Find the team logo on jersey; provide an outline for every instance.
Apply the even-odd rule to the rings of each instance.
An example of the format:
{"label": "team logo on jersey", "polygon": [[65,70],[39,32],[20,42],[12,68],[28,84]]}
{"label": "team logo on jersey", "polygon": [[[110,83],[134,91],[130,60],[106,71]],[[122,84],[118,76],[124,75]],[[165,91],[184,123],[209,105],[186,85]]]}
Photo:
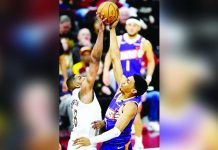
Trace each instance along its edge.
{"label": "team logo on jersey", "polygon": [[135,49],[123,51],[120,52],[121,60],[131,60],[134,59],[132,60],[137,59],[141,59],[143,57],[144,53],[144,51],[139,48],[140,49]]}
{"label": "team logo on jersey", "polygon": [[108,108],[107,113],[106,111],[106,116],[110,119],[114,120],[115,119],[116,111],[112,109]]}

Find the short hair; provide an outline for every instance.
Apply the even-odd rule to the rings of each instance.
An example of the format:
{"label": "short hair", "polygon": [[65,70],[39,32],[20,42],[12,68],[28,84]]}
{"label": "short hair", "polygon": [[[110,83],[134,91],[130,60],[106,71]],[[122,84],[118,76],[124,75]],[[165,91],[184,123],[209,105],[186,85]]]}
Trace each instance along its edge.
{"label": "short hair", "polygon": [[60,22],[61,24],[65,22],[71,22],[71,21],[70,17],[66,15],[62,15],[61,17],[60,15]]}
{"label": "short hair", "polygon": [[74,79],[75,75],[74,74],[69,77],[68,78],[66,82],[68,88],[70,89],[70,86],[72,82],[73,82],[75,78]]}
{"label": "short hair", "polygon": [[148,85],[147,84],[147,83],[144,78],[143,78],[139,75],[135,74],[133,75],[135,82],[135,88],[137,91],[136,96],[140,96],[144,94],[147,90]]}

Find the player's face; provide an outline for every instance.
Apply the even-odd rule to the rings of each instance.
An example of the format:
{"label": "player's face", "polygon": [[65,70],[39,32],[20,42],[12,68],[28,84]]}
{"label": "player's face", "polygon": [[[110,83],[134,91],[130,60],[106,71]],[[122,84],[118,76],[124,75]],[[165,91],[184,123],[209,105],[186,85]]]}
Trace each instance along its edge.
{"label": "player's face", "polygon": [[87,41],[90,41],[91,39],[91,35],[89,30],[87,29],[81,29],[78,35],[78,40],[81,41],[85,41],[83,40]]}
{"label": "player's face", "polygon": [[141,29],[140,26],[135,23],[129,23],[127,24],[126,25],[126,29],[127,33],[131,36],[133,36],[137,34],[138,34],[138,33],[140,30]]}
{"label": "player's face", "polygon": [[134,82],[135,84],[134,79],[132,75],[131,77],[129,77],[121,83],[121,84],[120,88],[121,92],[127,93],[131,93],[133,91],[134,87]]}
{"label": "player's face", "polygon": [[75,77],[74,84],[75,86],[80,87],[82,83],[85,79],[85,77],[80,75],[75,75],[74,79]]}

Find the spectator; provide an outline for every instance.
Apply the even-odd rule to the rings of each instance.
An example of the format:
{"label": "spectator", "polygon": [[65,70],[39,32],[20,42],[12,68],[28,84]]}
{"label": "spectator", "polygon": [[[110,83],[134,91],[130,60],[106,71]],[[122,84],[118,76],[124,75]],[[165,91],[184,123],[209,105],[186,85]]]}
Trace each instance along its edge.
{"label": "spectator", "polygon": [[85,74],[86,72],[86,70],[89,65],[90,60],[91,48],[89,47],[82,47],[80,50],[81,61],[77,63],[74,65],[73,66],[73,73],[76,74]]}
{"label": "spectator", "polygon": [[70,20],[69,16],[65,15],[62,15],[60,18],[59,32],[60,36],[61,37],[65,37],[72,38],[72,36],[70,32],[71,30],[72,25],[71,22],[71,18]]}
{"label": "spectator", "polygon": [[120,20],[117,26],[116,30],[118,35],[124,35],[122,34],[126,33],[125,27],[126,23],[126,20],[130,17],[129,10],[127,7],[123,7],[121,8],[120,9]]}
{"label": "spectator", "polygon": [[79,30],[77,38],[78,40],[77,44],[76,42],[72,50],[73,58],[75,64],[81,61],[80,56],[80,49],[85,46],[88,47],[92,48],[90,47],[92,47],[91,38],[91,34],[89,30],[90,29],[84,28],[83,28]]}
{"label": "spectator", "polygon": [[110,1],[115,3],[118,7],[119,8],[120,8],[124,5],[118,1],[120,0],[99,0],[96,5],[98,6],[102,3],[106,1]]}
{"label": "spectator", "polygon": [[62,95],[69,93],[67,87],[66,83],[68,76],[72,74],[72,70],[71,68],[73,64],[72,55],[70,49],[71,49],[73,44],[72,41],[66,38],[62,38],[61,41],[61,49],[59,55],[59,73],[60,85],[60,89],[59,87],[60,91],[59,92],[60,96],[64,96]]}
{"label": "spectator", "polygon": [[91,6],[97,6],[95,5],[96,3],[96,2],[92,0],[75,0],[74,5],[74,7],[78,9],[83,8],[87,8]]}

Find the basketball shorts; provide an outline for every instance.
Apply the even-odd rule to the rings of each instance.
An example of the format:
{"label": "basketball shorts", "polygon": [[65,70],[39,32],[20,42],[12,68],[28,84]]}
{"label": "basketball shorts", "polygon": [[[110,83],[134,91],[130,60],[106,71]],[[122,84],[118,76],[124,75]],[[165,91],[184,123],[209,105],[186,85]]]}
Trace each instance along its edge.
{"label": "basketball shorts", "polygon": [[104,143],[102,145],[100,149],[101,150],[132,150],[132,146],[130,140],[127,144],[123,145],[115,145]]}

